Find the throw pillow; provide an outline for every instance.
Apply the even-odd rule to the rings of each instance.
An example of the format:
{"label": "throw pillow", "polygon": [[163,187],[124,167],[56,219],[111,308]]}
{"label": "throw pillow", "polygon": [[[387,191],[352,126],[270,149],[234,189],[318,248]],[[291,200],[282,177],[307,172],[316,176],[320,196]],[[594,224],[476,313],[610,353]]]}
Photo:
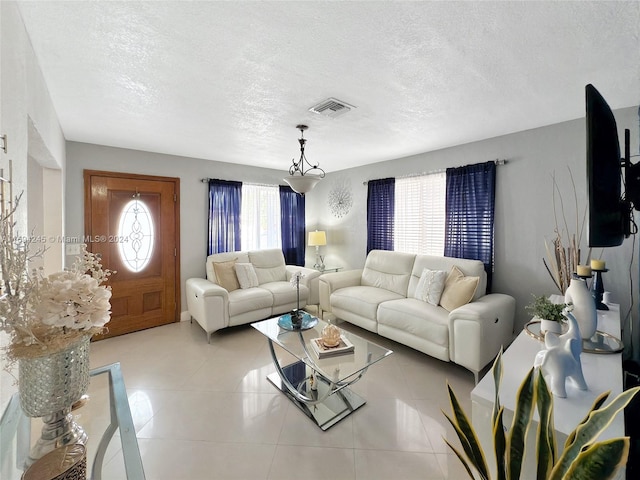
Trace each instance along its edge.
{"label": "throw pillow", "polygon": [[224,262],[213,262],[214,271],[217,279],[217,283],[229,292],[236,290],[240,288],[234,267],[237,259]]}
{"label": "throw pillow", "polygon": [[252,264],[250,263],[235,263],[235,270],[241,289],[247,289],[253,287],[257,287],[259,284],[256,272]]}
{"label": "throw pillow", "polygon": [[451,311],[470,302],[473,298],[480,280],[479,277],[470,276],[466,276],[454,265],[447,277],[442,295],[440,301],[440,305],[448,311]]}
{"label": "throw pillow", "polygon": [[424,268],[415,291],[414,297],[419,300],[427,302],[435,306],[439,304],[444,287],[445,282],[447,278],[447,271],[433,270]]}

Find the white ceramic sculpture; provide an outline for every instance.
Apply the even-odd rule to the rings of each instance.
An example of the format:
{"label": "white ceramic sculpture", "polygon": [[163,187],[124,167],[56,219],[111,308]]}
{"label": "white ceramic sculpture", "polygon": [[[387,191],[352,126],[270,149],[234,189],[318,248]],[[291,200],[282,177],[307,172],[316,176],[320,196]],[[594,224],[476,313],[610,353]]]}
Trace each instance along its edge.
{"label": "white ceramic sculpture", "polygon": [[589,339],[595,334],[597,327],[597,312],[594,299],[586,285],[586,281],[579,278],[573,278],[565,293],[565,302],[574,304],[572,312],[576,319],[580,330],[581,338],[585,339]]}
{"label": "white ceramic sculpture", "polygon": [[566,312],[569,326],[568,330],[565,334],[559,335],[548,332],[545,336],[545,349],[537,353],[533,366],[540,368],[553,394],[558,397],[566,398],[566,387],[565,383],[567,378],[571,379],[578,389],[583,390],[588,389],[582,370],[580,356],[582,349],[582,340],[577,321],[571,312]]}

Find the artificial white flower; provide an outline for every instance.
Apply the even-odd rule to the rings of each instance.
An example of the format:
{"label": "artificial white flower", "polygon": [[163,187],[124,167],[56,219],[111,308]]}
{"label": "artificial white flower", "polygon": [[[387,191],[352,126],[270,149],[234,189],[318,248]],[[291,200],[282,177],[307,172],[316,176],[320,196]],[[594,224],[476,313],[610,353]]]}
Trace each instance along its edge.
{"label": "artificial white flower", "polygon": [[30,252],[30,241],[13,236],[14,223],[12,218],[20,199],[18,196],[9,211],[3,203],[0,213],[0,331],[9,334],[10,341],[6,350],[6,369],[18,358],[32,354],[30,349],[59,349],[79,335],[92,335],[99,332],[110,320],[110,288],[104,284],[113,272],[103,269],[97,256],[82,246],[81,254],[70,269],[44,276],[41,270],[30,270],[29,263],[43,252]]}
{"label": "artificial white flower", "polygon": [[291,285],[294,287],[299,287],[300,280],[306,276],[301,272],[303,271],[298,271],[291,275],[292,276],[290,280]]}

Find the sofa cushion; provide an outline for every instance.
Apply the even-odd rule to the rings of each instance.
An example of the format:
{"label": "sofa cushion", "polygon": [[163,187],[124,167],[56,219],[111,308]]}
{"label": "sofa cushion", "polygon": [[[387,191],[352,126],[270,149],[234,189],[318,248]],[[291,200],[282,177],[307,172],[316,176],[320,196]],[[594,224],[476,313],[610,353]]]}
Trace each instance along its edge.
{"label": "sofa cushion", "polygon": [[448,276],[445,285],[439,304],[449,312],[459,307],[468,303],[473,299],[479,283],[479,277],[471,276],[465,276],[455,265]]}
{"label": "sofa cushion", "polygon": [[253,287],[257,287],[259,284],[257,276],[254,268],[251,263],[235,263],[235,269],[240,288],[245,289]]}
{"label": "sofa cushion", "polygon": [[390,291],[405,297],[407,296],[407,290],[415,257],[415,255],[406,253],[382,250],[373,250],[368,253],[362,274],[361,285],[380,288]]}
{"label": "sofa cushion", "polygon": [[213,254],[208,256],[206,262],[206,278],[210,281],[214,283],[218,283],[215,274],[213,267],[213,262],[223,262],[233,260],[235,259],[238,263],[248,263],[249,261],[248,253],[239,251],[237,252],[226,252]]}
{"label": "sofa cushion", "polygon": [[287,280],[287,273],[284,256],[281,249],[268,249],[264,250],[253,251],[249,252],[249,258],[255,269],[258,279],[260,285],[271,282]]}
{"label": "sofa cushion", "polygon": [[269,291],[259,287],[244,289],[238,289],[229,293],[229,302],[228,306],[229,310],[229,316],[232,317],[249,312],[271,307],[273,302],[273,296]]}
{"label": "sofa cushion", "polygon": [[474,296],[474,301],[485,295],[486,291],[486,275],[483,262],[476,260],[464,259],[451,257],[424,255],[416,255],[408,290],[408,297],[413,297],[415,289],[424,268],[435,270],[443,270],[449,272],[455,265],[465,276],[476,276],[480,277],[479,283]]}
{"label": "sofa cushion", "polygon": [[435,344],[448,348],[449,336],[449,328],[448,313],[444,308],[437,306],[412,298],[388,301],[381,304],[378,309],[378,323],[401,330],[421,338],[426,339]]}
{"label": "sofa cushion", "polygon": [[435,306],[439,305],[440,300],[444,287],[445,282],[447,278],[448,272],[441,270],[432,270],[424,268],[414,294],[414,298],[431,304]]}
{"label": "sofa cushion", "polygon": [[380,288],[369,286],[353,286],[339,289],[331,294],[330,300],[332,308],[336,307],[373,320],[377,318],[377,312],[379,304],[391,300],[395,300],[403,297],[402,295]]}
{"label": "sofa cushion", "polygon": [[[276,307],[282,305],[290,304],[297,305],[297,289],[288,282],[268,282],[270,283],[261,284],[259,288],[270,292],[273,299],[273,306]],[[300,306],[301,308],[305,306],[309,295],[309,290],[307,286],[300,284]]]}
{"label": "sofa cushion", "polygon": [[236,259],[235,259],[224,262],[213,262],[214,270],[218,285],[222,286],[224,288],[229,292],[233,291],[240,288],[235,269]]}

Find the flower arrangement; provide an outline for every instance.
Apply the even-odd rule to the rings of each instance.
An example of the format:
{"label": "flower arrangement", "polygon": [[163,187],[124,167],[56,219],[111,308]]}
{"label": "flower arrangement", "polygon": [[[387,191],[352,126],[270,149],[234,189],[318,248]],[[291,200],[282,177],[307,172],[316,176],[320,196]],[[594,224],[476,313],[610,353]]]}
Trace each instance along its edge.
{"label": "flower arrangement", "polygon": [[292,287],[296,288],[297,292],[297,306],[296,310],[292,312],[292,322],[295,326],[301,324],[302,320],[302,313],[300,310],[300,283],[301,279],[305,276],[302,271],[298,271],[291,275],[290,284],[291,282]]}
{"label": "flower arrangement", "polygon": [[301,272],[303,271],[298,271],[294,273],[293,273],[290,280],[291,285],[295,288],[299,289],[300,280],[306,276]]}
{"label": "flower arrangement", "polygon": [[[550,242],[545,238],[546,258],[543,262],[554,283],[561,293],[564,294],[570,283],[572,277],[580,264],[581,254],[580,248],[587,212],[585,207],[581,222],[579,216],[578,203],[575,184],[571,170],[568,170],[573,191],[575,214],[575,231],[571,234],[565,213],[564,203],[559,185],[556,180],[555,173],[552,177],[553,183],[553,210],[555,225],[554,231],[555,236]],[[560,213],[564,229],[560,226],[558,217]],[[556,203],[556,196],[559,202],[559,213]],[[587,258],[587,263],[591,254],[590,249]]]}
{"label": "flower arrangement", "polygon": [[5,349],[8,370],[19,358],[30,358],[60,351],[84,335],[90,336],[101,332],[110,318],[110,287],[105,285],[113,271],[103,269],[98,257],[82,246],[81,254],[70,269],[45,276],[42,268],[34,269],[29,265],[43,251],[30,252],[31,241],[14,236],[14,223],[13,216],[20,200],[19,195],[11,206],[2,205],[0,223],[0,331],[9,335],[9,342]]}

